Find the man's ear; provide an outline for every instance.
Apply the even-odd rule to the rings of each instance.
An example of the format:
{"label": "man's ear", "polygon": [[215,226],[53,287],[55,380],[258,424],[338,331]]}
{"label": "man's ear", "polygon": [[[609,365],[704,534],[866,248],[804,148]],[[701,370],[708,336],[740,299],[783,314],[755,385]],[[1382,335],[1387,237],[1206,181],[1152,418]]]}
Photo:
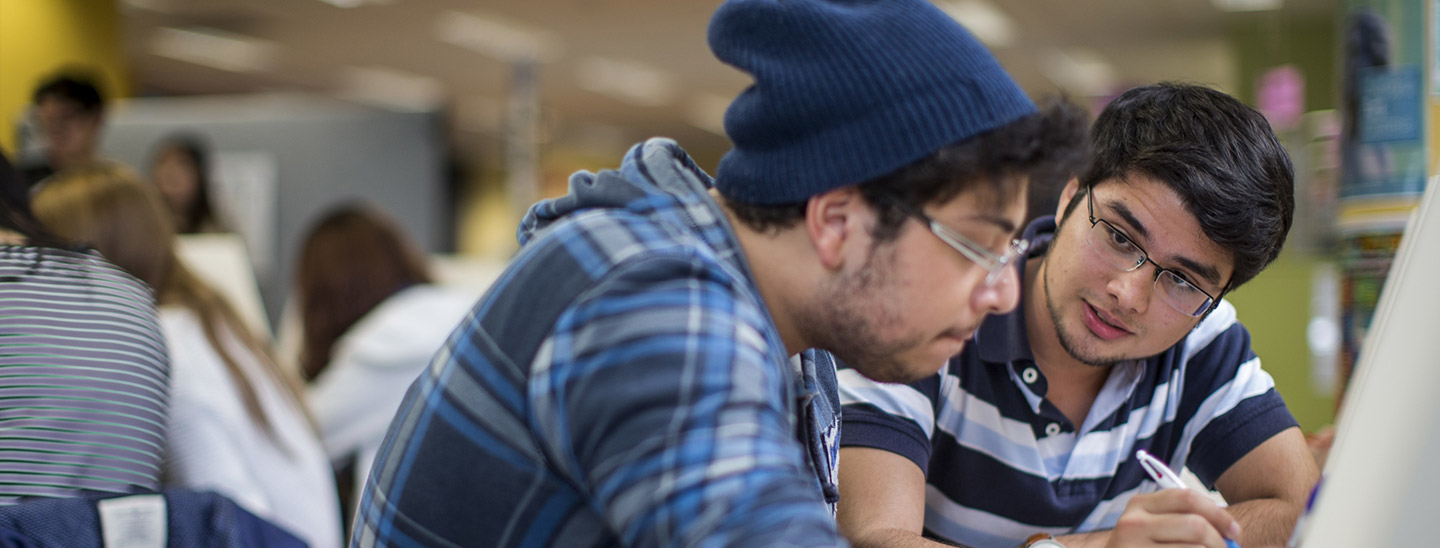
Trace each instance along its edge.
{"label": "man's ear", "polygon": [[823,267],[829,270],[838,270],[844,264],[846,242],[864,230],[858,214],[868,210],[868,204],[855,186],[847,186],[813,196],[807,201],[805,214],[804,225],[807,234]]}
{"label": "man's ear", "polygon": [[1064,213],[1068,205],[1074,198],[1078,191],[1079,187],[1078,178],[1072,177],[1062,190],[1055,214],[1057,223],[1063,220]]}

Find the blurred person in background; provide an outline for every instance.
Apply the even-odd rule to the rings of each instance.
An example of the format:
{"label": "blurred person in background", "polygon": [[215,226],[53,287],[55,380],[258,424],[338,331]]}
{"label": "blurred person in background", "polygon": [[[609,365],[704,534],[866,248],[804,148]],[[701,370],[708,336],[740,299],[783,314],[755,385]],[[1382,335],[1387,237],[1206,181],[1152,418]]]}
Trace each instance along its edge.
{"label": "blurred person in background", "polygon": [[150,492],[160,488],[162,455],[170,406],[169,385],[170,367],[151,289],[92,250],[72,247],[47,234],[27,213],[26,193],[12,190],[26,186],[0,153],[0,184],[7,199],[0,203],[0,315],[0,366],[0,431],[0,506],[40,499],[108,493]]}
{"label": "blurred person in background", "polygon": [[274,362],[262,340],[247,329],[230,304],[180,262],[174,250],[174,230],[157,191],[127,170],[99,164],[58,172],[36,194],[33,205],[36,217],[55,234],[71,241],[87,243],[155,289],[160,306],[160,317],[172,360],[172,412],[165,444],[166,484],[191,489],[217,491],[250,511],[298,535],[313,547],[335,547],[343,541],[330,467],[303,406],[297,387]]}
{"label": "blurred person in background", "polygon": [[176,134],[164,138],[155,148],[151,156],[150,175],[163,198],[168,211],[172,214],[177,234],[192,234],[224,231],[223,226],[218,222],[211,198],[211,184],[209,166],[209,148],[200,136],[191,134]]}
{"label": "blurred person in background", "polygon": [[21,158],[21,175],[27,185],[32,186],[57,171],[95,161],[99,158],[99,146],[105,119],[105,99],[97,84],[97,78],[88,70],[72,67],[61,70],[43,81],[33,92],[33,114],[41,157]]}
{"label": "blurred person in background", "polygon": [[362,486],[387,428],[409,386],[430,361],[479,296],[475,292],[435,285],[424,255],[392,218],[372,206],[353,204],[338,207],[326,213],[305,238],[298,261],[295,294],[299,300],[303,327],[302,370],[309,381],[308,400],[329,457],[341,473],[337,478],[342,502],[350,507],[355,486]]}

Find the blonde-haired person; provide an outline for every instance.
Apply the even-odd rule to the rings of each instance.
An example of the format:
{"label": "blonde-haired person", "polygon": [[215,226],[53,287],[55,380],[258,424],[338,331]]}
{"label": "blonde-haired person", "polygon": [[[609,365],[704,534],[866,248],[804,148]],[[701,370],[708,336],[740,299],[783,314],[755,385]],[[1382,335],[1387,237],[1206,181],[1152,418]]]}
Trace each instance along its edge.
{"label": "blonde-haired person", "polygon": [[173,223],[156,190],[124,168],[99,165],[60,172],[33,197],[34,215],[57,236],[89,245],[154,288],[172,361],[171,416],[166,445],[166,484],[198,490],[214,490],[300,537],[314,548],[340,546],[342,534],[330,468],[295,385],[275,363],[261,339],[246,328],[228,302],[187,268],[176,256]]}

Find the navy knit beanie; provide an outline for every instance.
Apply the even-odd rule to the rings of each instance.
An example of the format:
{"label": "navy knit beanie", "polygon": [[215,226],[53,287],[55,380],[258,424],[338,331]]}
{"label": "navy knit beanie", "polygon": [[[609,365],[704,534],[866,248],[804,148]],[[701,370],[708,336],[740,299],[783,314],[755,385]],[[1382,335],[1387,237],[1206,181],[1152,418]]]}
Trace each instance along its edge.
{"label": "navy knit beanie", "polygon": [[978,40],[946,14],[925,0],[728,0],[718,9],[709,26],[709,44],[717,58],[750,74],[755,82],[734,100],[725,114],[725,129],[735,147],[722,158],[716,177],[717,189],[728,199],[755,204],[794,203],[839,187],[864,182],[892,172],[945,147],[1006,124],[1036,111],[1035,106]]}

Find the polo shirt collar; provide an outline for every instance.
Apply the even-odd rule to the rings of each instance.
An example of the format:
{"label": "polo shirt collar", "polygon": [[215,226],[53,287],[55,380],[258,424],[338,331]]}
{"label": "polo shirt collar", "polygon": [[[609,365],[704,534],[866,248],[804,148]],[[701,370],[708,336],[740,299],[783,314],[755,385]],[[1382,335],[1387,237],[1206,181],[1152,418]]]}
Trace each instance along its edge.
{"label": "polo shirt collar", "polygon": [[[980,359],[985,363],[1006,364],[1020,360],[1034,362],[1033,355],[1028,339],[1024,313],[1028,292],[1021,288],[1019,304],[1008,314],[988,316],[983,322],[974,337]],[[1043,255],[1057,230],[1054,216],[1045,216],[1036,219],[1026,226],[1022,237],[1032,243],[1027,259]],[[1020,283],[1024,284],[1026,261],[1016,261]]]}

